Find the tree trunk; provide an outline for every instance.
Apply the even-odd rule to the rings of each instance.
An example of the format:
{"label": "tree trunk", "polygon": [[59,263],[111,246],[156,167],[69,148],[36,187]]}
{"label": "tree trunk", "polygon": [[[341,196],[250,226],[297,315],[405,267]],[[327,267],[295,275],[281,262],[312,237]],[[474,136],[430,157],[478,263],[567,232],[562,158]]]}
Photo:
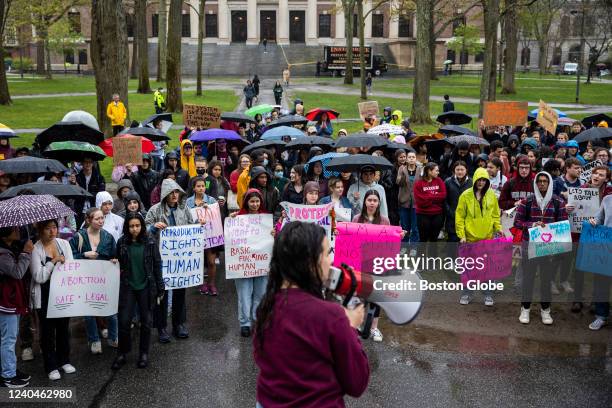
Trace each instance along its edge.
{"label": "tree trunk", "polygon": [[479,117],[482,118],[483,110],[483,102],[495,100],[495,93],[496,89],[495,85],[496,59],[497,28],[499,17],[499,0],[483,0],[484,28],[485,41],[484,50],[483,72],[481,77]]}
{"label": "tree trunk", "polygon": [[[6,15],[10,9],[10,4],[6,4],[6,0],[0,0],[0,63],[4,64],[3,60],[4,61],[5,52],[3,43],[4,39],[5,24],[6,20]],[[6,73],[4,69],[4,65],[0,69],[0,105],[10,105],[12,101],[11,100],[10,93],[7,80]]]}
{"label": "tree trunk", "polygon": [[345,71],[344,84],[353,84],[353,18],[354,4],[352,0],[345,3],[349,6],[344,8],[345,26],[346,48],[347,50],[346,55],[347,57]]}
{"label": "tree trunk", "polygon": [[365,24],[363,12],[363,0],[357,0],[358,26],[359,43],[360,57],[360,78],[361,100],[367,100],[366,82],[365,84],[366,78],[365,49],[365,36],[364,32]]}
{"label": "tree trunk", "polygon": [[158,57],[157,82],[163,82],[166,78],[166,69],[167,47],[167,0],[159,0],[158,17]]}
{"label": "tree trunk", "polygon": [[138,77],[139,83],[137,92],[144,94],[151,93],[149,81],[148,60],[148,38],[146,18],[147,17],[146,10],[146,0],[136,0],[135,7],[136,30],[137,40],[138,62],[139,66],[138,73]]}
{"label": "tree trunk", "polygon": [[538,44],[539,54],[538,59],[539,75],[544,75],[546,72],[546,66],[548,50],[548,35],[544,35],[538,40]]}
{"label": "tree trunk", "polygon": [[415,124],[431,124],[431,118],[429,105],[430,89],[431,61],[430,23],[433,18],[433,0],[418,0],[416,3],[416,13],[417,37],[415,59],[415,78],[413,90],[413,101],[410,121]]}
{"label": "tree trunk", "polygon": [[[132,42],[132,53],[129,74],[130,79],[138,79],[138,44],[136,36],[134,36]],[[133,30],[136,31],[138,25],[136,21],[134,21],[134,26]]]}
{"label": "tree trunk", "polygon": [[431,68],[430,73],[430,80],[438,80],[436,68],[436,37],[434,31],[434,21],[433,16],[429,23],[429,43],[431,59],[430,68]]}
{"label": "tree trunk", "polygon": [[505,60],[503,72],[503,83],[501,93],[504,94],[515,94],[515,80],[516,66],[518,47],[518,28],[516,23],[517,21],[517,4],[518,0],[506,0],[505,25],[504,23],[506,37]]}
{"label": "tree trunk", "polygon": [[167,112],[182,112],[183,104],[182,100],[181,79],[181,42],[182,0],[170,0],[170,7],[168,21],[168,33],[167,44],[168,48],[167,59]]}
{"label": "tree trunk", "polygon": [[202,96],[202,80],[203,58],[203,42],[204,38],[205,16],[205,0],[200,0],[199,8],[198,13],[198,20],[199,24],[198,33],[197,61],[197,70],[196,77],[197,75],[196,96]]}
{"label": "tree trunk", "polygon": [[36,71],[37,75],[45,75],[45,64],[46,66],[45,57],[46,54],[45,51],[44,41],[40,39],[39,39],[36,44],[37,49],[36,54],[36,58],[37,64]]}
{"label": "tree trunk", "polygon": [[127,42],[127,32],[125,16],[121,0],[92,0],[91,57],[95,75],[97,104],[97,113],[100,129],[110,136],[112,133],[109,119],[106,115],[106,106],[112,99],[113,93],[117,93],[128,109],[128,62],[129,56]]}
{"label": "tree trunk", "polygon": [[46,64],[46,71],[45,75],[46,79],[52,79],[52,72],[51,59],[51,55],[50,57],[51,52],[48,41],[48,39],[45,40],[45,44]]}

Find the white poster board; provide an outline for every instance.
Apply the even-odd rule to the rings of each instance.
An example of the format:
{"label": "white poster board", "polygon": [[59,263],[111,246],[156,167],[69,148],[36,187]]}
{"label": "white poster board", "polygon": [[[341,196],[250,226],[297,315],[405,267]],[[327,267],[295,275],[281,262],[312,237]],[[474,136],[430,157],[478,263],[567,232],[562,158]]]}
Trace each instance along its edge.
{"label": "white poster board", "polygon": [[204,207],[197,207],[190,210],[194,220],[204,219],[207,222],[202,226],[204,233],[204,237],[203,241],[204,249],[207,249],[223,245],[224,243],[224,237],[222,219],[218,202]]}
{"label": "white poster board", "polygon": [[196,225],[189,225],[168,227],[160,231],[159,245],[162,262],[162,277],[166,289],[180,289],[204,284],[203,283],[204,264],[203,260],[204,242],[204,228],[198,224]]}
{"label": "white poster board", "polygon": [[528,229],[529,236],[528,259],[539,257],[553,255],[568,252],[572,250],[571,228],[568,220],[554,223],[546,224],[545,227],[535,227]]}
{"label": "white poster board", "polygon": [[600,207],[599,196],[599,190],[595,188],[580,188],[568,187],[568,204],[575,206],[574,211],[568,214],[569,219],[571,226],[571,232],[578,233],[582,232],[582,225],[583,221],[588,221],[589,217],[594,217],[598,212]]}
{"label": "white poster board", "polygon": [[274,240],[272,233],[273,225],[273,216],[269,214],[251,214],[225,218],[225,259],[226,279],[250,278],[268,275]]}

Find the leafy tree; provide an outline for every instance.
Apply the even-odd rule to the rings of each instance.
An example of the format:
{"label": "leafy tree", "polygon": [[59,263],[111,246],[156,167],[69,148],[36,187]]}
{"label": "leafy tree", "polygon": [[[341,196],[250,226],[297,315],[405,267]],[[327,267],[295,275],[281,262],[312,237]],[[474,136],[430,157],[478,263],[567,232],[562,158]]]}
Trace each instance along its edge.
{"label": "leafy tree", "polygon": [[[447,48],[461,55],[465,53],[474,55],[480,52],[484,49],[484,45],[480,41],[480,31],[476,26],[470,25],[463,25],[463,24],[455,29],[454,36],[452,39],[447,42]],[[464,67],[463,58],[460,57],[461,69],[461,73],[463,73]]]}

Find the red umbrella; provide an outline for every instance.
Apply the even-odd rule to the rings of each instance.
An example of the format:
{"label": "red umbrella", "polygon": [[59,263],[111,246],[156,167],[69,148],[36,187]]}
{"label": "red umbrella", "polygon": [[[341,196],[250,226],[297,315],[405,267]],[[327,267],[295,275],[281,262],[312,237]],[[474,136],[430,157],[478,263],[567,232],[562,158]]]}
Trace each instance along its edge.
{"label": "red umbrella", "polygon": [[320,107],[312,110],[308,112],[305,116],[308,120],[313,121],[318,121],[323,113],[326,113],[329,119],[332,120],[336,119],[339,117],[340,113],[334,110],[329,108]]}
{"label": "red umbrella", "polygon": [[155,147],[152,141],[147,138],[140,136],[136,136],[127,134],[125,135],[117,136],[109,138],[105,140],[98,145],[109,157],[113,157],[113,140],[117,138],[135,138],[137,137],[141,139],[142,147],[142,153],[149,153],[153,151]]}

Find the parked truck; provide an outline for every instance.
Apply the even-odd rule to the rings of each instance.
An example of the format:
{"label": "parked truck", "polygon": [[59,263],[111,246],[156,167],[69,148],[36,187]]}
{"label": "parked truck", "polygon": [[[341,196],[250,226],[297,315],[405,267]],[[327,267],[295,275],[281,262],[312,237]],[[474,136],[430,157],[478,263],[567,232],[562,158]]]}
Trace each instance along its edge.
{"label": "parked truck", "polygon": [[[322,72],[331,72],[333,76],[344,76],[346,72],[347,47],[337,46],[324,46],[324,60],[322,66]],[[385,58],[381,55],[374,55],[372,52],[372,47],[365,47],[365,68],[367,72],[371,72],[373,76],[379,76],[386,72],[388,68]],[[359,75],[360,67],[360,47],[353,47],[353,68],[354,74]]]}

